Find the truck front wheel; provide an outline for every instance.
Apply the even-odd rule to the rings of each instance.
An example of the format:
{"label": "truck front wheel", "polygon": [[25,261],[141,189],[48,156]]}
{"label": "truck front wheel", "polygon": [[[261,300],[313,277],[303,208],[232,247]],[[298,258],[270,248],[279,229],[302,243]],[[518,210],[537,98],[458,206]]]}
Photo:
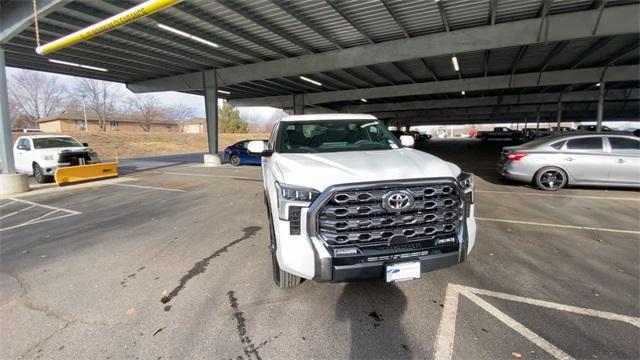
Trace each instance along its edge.
{"label": "truck front wheel", "polygon": [[37,163],[33,163],[33,175],[36,181],[37,182],[41,184],[46,183],[49,181],[49,177],[45,175],[43,169]]}
{"label": "truck front wheel", "polygon": [[267,205],[267,209],[270,232],[270,248],[272,260],[273,278],[276,285],[280,288],[290,288],[300,284],[302,282],[302,278],[282,270],[279,266],[276,254],[277,246],[273,221],[270,208],[267,200],[265,196],[265,201]]}

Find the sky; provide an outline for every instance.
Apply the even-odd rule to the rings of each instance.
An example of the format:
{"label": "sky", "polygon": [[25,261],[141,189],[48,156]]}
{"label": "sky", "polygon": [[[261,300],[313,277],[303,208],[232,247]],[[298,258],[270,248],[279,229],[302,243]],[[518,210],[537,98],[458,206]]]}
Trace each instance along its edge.
{"label": "sky", "polygon": [[[157,97],[163,106],[173,105],[181,103],[195,109],[195,117],[205,117],[204,100],[203,96],[188,94],[177,92],[157,92],[151,94]],[[265,122],[269,120],[273,114],[280,110],[269,107],[238,107],[242,118],[250,122]],[[47,73],[48,74],[54,76],[68,88],[73,88],[77,77],[66,75]],[[18,72],[24,70],[8,67],[7,72],[8,78]],[[128,95],[135,96],[135,94],[128,90],[124,84],[117,83]],[[221,105],[221,99],[218,104]]]}

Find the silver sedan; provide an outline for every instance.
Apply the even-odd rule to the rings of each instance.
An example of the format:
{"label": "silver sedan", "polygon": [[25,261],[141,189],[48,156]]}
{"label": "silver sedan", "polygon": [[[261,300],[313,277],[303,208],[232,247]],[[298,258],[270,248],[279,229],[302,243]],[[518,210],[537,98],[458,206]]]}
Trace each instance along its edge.
{"label": "silver sedan", "polygon": [[521,145],[503,148],[497,167],[498,172],[505,177],[513,180],[535,184],[539,189],[551,191],[556,190],[568,185],[585,185],[640,188],[640,139],[628,133],[619,132],[592,133],[570,133],[541,138]]}

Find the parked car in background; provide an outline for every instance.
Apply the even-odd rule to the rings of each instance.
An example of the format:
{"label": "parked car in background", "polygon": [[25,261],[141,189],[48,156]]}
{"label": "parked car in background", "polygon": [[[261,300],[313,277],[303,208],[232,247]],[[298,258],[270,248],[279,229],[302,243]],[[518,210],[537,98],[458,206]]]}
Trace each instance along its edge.
{"label": "parked car in background", "polygon": [[[579,125],[577,128],[578,131],[597,131],[597,126],[595,125]],[[608,131],[606,132],[612,131],[612,129],[608,127],[603,125],[602,127],[602,131]]]}
{"label": "parked car in background", "polygon": [[496,168],[503,177],[518,181],[535,184],[539,189],[552,191],[560,189],[568,185],[583,185],[629,187],[640,188],[640,139],[626,132],[609,132],[605,134],[567,132],[562,134],[545,137],[518,146],[504,147]]}
{"label": "parked car in background", "polygon": [[44,183],[49,181],[53,178],[55,171],[58,167],[101,163],[96,153],[89,148],[87,143],[82,143],[70,136],[45,135],[31,135],[29,136],[21,136],[16,140],[13,151],[16,171],[20,173],[25,173],[33,176],[38,183]]}
{"label": "parked car in background", "polygon": [[552,131],[556,133],[561,132],[574,131],[576,130],[570,127],[562,127],[564,126],[559,127],[555,126],[557,127],[552,127],[551,130]]}
{"label": "parked car in background", "polygon": [[42,133],[42,130],[35,128],[16,128],[11,130],[13,131],[11,132],[29,133]]}
{"label": "parked car in background", "polygon": [[513,130],[509,128],[505,127],[496,127],[491,131],[479,131],[475,137],[485,141],[492,139],[508,139],[517,140],[522,138],[522,132],[517,130]]}
{"label": "parked car in background", "polygon": [[550,129],[546,128],[526,128],[522,130],[522,135],[521,140],[524,141],[530,141],[534,139],[550,135],[552,132]]}
{"label": "parked car in background", "polygon": [[235,166],[244,165],[261,165],[261,157],[259,156],[253,155],[248,152],[247,146],[250,140],[244,140],[229,146],[224,150],[223,155],[223,162],[228,162]]}
{"label": "parked car in background", "polygon": [[421,133],[417,131],[409,131],[404,134],[404,135],[408,135],[413,137],[415,142],[426,141],[430,140],[433,137],[429,134],[427,134]]}

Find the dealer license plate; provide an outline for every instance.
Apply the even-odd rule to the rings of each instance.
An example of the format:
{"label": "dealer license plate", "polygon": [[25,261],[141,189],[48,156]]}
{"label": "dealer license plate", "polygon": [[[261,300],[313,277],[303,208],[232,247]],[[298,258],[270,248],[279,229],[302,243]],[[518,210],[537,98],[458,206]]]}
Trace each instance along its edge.
{"label": "dealer license plate", "polygon": [[410,280],[420,278],[421,270],[420,266],[420,262],[408,262],[392,264],[386,266],[386,282],[394,282]]}

